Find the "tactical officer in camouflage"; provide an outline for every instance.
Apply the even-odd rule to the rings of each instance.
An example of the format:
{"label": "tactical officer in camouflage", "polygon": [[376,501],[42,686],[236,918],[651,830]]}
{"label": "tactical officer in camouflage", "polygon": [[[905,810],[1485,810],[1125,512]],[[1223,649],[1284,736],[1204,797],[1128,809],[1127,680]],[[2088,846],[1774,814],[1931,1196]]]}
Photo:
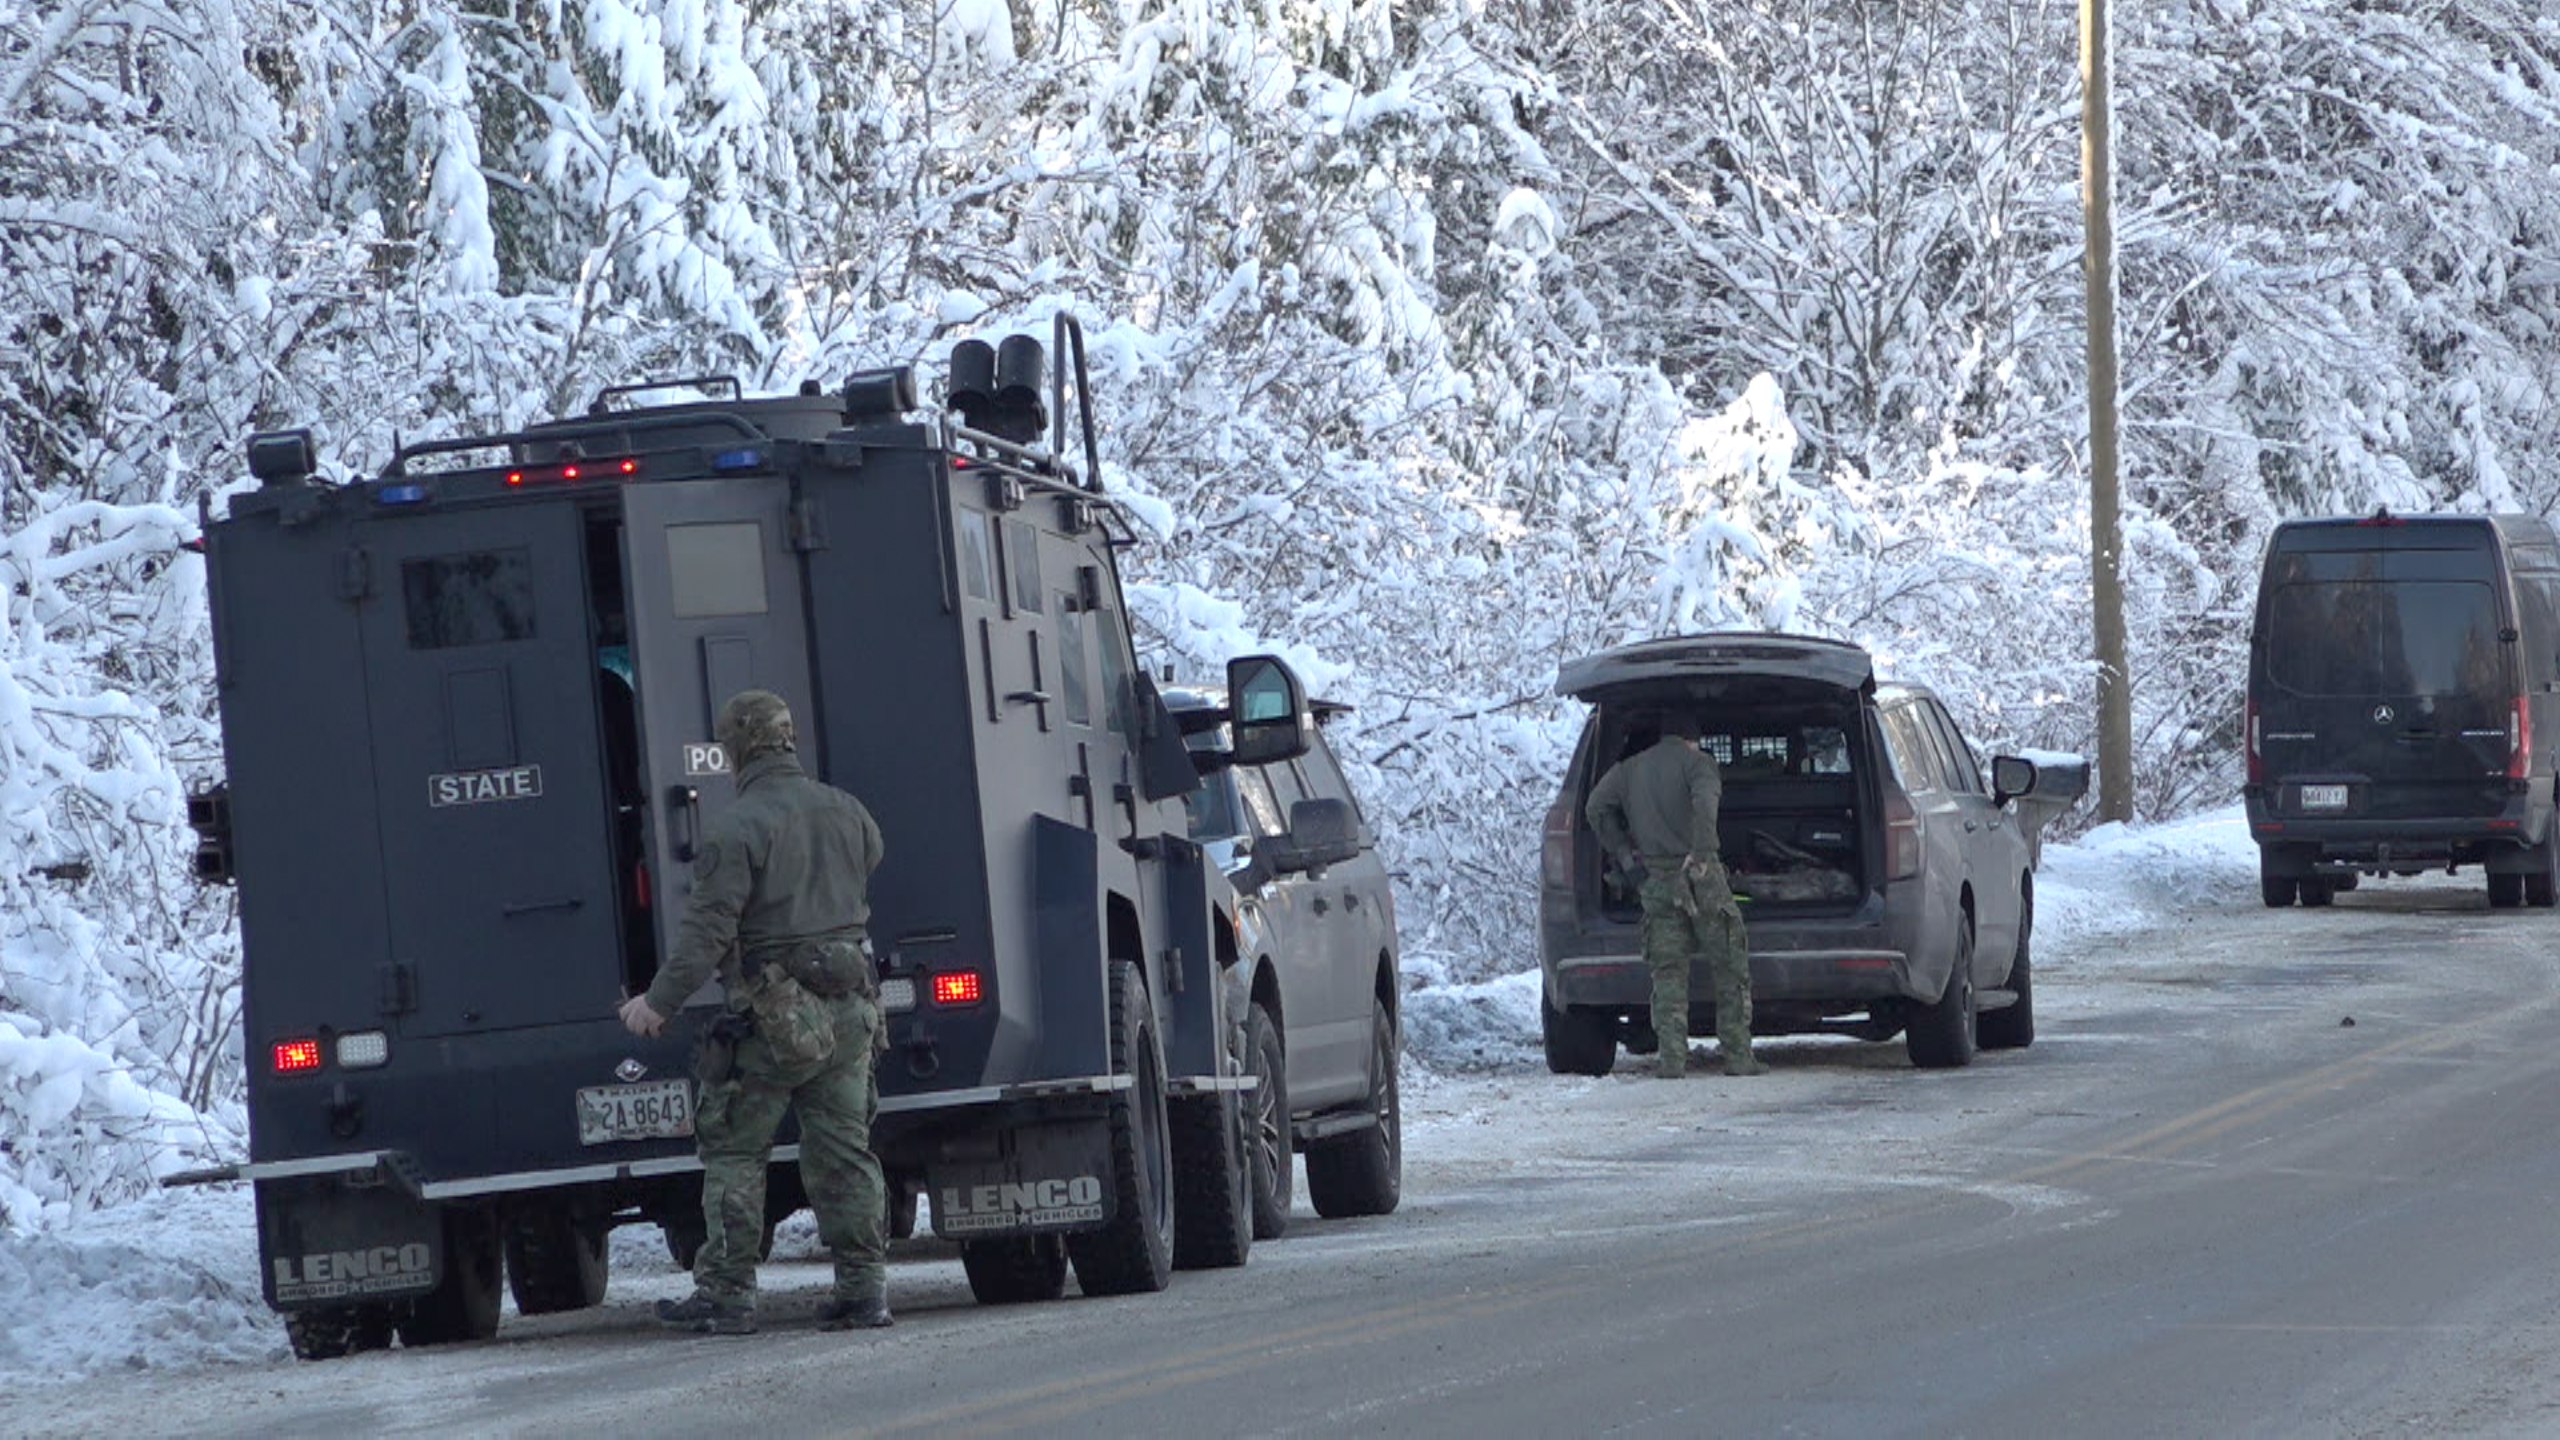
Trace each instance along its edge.
{"label": "tactical officer in camouflage", "polygon": [[695,1263],[695,1294],[682,1302],[660,1302],[659,1317],[669,1328],[721,1334],[751,1334],[770,1149],[787,1105],[800,1116],[802,1178],[835,1266],[834,1293],[817,1311],[822,1329],[887,1327],[883,1176],[869,1145],[876,1104],[874,1065],[883,1025],[865,933],[868,879],[883,855],[881,832],[858,799],[808,776],[796,758],[792,718],[780,696],[749,689],[724,705],[714,730],[737,778],[737,801],[705,827],[694,863],[695,882],[673,954],[645,993],[621,1006],[621,1020],[636,1034],[653,1036],[716,969],[726,997],[725,1011],[702,1037],[695,1124],[703,1167],[707,1239]]}
{"label": "tactical officer in camouflage", "polygon": [[1751,1003],[1746,934],[1720,858],[1718,836],[1721,781],[1716,762],[1697,746],[1701,728],[1692,712],[1680,711],[1662,716],[1662,737],[1652,746],[1619,762],[1596,784],[1586,804],[1587,816],[1606,851],[1632,867],[1640,857],[1645,877],[1640,890],[1642,950],[1651,978],[1651,1018],[1658,1042],[1656,1075],[1679,1079],[1686,1071],[1691,957],[1706,955],[1714,985],[1719,1046],[1728,1075],[1754,1075],[1764,1069],[1751,1050]]}

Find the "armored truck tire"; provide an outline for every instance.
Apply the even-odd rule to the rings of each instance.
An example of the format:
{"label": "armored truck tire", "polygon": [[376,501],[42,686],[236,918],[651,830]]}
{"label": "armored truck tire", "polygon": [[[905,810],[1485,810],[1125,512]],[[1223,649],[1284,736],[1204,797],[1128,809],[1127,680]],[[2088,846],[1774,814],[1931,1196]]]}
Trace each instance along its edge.
{"label": "armored truck tire", "polygon": [[434,1290],[419,1298],[395,1322],[401,1343],[413,1347],[489,1339],[498,1332],[501,1297],[501,1239],[495,1215],[480,1209],[450,1209],[444,1217],[444,1273]]}
{"label": "armored truck tire", "polygon": [[1971,916],[1967,912],[1959,926],[1957,946],[1949,977],[1938,1002],[1912,1012],[1907,1026],[1906,1045],[1911,1063],[1918,1068],[1958,1068],[1969,1064],[1974,1057],[1978,1041],[1973,978],[1975,940]]}
{"label": "armored truck tire", "polygon": [[1984,1049],[2025,1048],[2034,1041],[2031,953],[2032,898],[2023,898],[2017,947],[2006,988],[2016,997],[2009,1006],[1979,1015],[1976,1030],[1978,1045]]}
{"label": "armored truck tire", "polygon": [[2331,881],[2324,877],[2315,875],[2302,878],[2299,883],[2299,904],[2305,908],[2320,908],[2329,906],[2337,890]]}
{"label": "armored truck tire", "polygon": [[294,1356],[303,1360],[326,1360],[388,1347],[392,1341],[395,1326],[389,1305],[328,1306],[284,1311],[285,1330]]}
{"label": "armored truck tire", "polygon": [[1250,1096],[1227,1091],[1168,1100],[1167,1109],[1174,1182],[1174,1264],[1177,1269],[1233,1268],[1246,1264],[1254,1237],[1255,1210],[1251,1179],[1251,1128],[1257,1119]]}
{"label": "armored truck tire", "polygon": [[960,1242],[960,1257],[974,1298],[983,1305],[1047,1302],[1057,1299],[1063,1294],[1068,1266],[1066,1247],[1062,1239],[1054,1235],[1020,1235]]}
{"label": "armored truck tire", "polygon": [[514,1212],[507,1218],[503,1246],[506,1276],[519,1313],[529,1315],[566,1312],[597,1306],[605,1297],[608,1281],[607,1231],[582,1223],[565,1207],[544,1206]]}
{"label": "armored truck tire", "polygon": [[1547,1063],[1551,1073],[1562,1075],[1605,1076],[1612,1070],[1616,1060],[1617,1040],[1612,1023],[1605,1017],[1557,1007],[1542,995],[1541,1006],[1542,1035]]}
{"label": "armored truck tire", "polygon": [[1112,1217],[1101,1229],[1071,1236],[1066,1247],[1081,1289],[1090,1296],[1158,1292],[1170,1282],[1173,1240],[1171,1162],[1161,1055],[1157,1045],[1152,1001],[1138,968],[1128,961],[1112,961],[1109,975],[1110,1045],[1113,1074],[1132,1077],[1131,1087],[1111,1092],[1107,1100],[1113,1195]]}
{"label": "armored truck tire", "polygon": [[1284,1042],[1266,1007],[1258,1004],[1250,1007],[1244,1060],[1246,1071],[1257,1083],[1248,1098],[1251,1110],[1250,1165],[1254,1240],[1280,1239],[1287,1231],[1294,1195],[1295,1163]]}
{"label": "armored truck tire", "polygon": [[1400,1200],[1401,1150],[1397,1036],[1394,1021],[1382,1000],[1373,1009],[1373,1074],[1371,1108],[1375,1123],[1346,1135],[1318,1142],[1306,1152],[1310,1201],[1320,1217],[1337,1218],[1392,1213]]}

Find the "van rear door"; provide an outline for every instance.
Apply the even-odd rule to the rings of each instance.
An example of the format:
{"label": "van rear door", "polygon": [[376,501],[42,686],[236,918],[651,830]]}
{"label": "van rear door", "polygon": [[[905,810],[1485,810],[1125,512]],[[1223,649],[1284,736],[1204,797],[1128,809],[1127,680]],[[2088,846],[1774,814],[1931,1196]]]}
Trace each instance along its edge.
{"label": "van rear door", "polygon": [[2493,531],[2486,523],[2451,521],[2377,525],[2323,524],[2281,534],[2270,556],[2262,599],[2257,720],[2267,779],[2281,814],[2385,819],[2498,815],[2505,805],[2519,685],[2512,604]]}
{"label": "van rear door", "polygon": [[384,984],[386,1007],[406,1010],[404,1034],[447,1035],[609,1016],[618,993],[619,929],[607,827],[580,517],[566,500],[398,515],[357,527],[368,596],[359,609],[394,971]]}

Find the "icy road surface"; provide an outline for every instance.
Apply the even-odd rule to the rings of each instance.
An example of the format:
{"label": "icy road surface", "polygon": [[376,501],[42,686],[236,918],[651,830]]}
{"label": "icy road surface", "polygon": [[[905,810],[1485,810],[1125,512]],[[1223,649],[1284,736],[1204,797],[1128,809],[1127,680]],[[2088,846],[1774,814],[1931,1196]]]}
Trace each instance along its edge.
{"label": "icy road surface", "polygon": [[613,1296],[596,1312],[508,1322],[493,1344],[297,1365],[257,1311],[245,1196],[165,1197],[69,1238],[0,1247],[0,1433],[848,1433],[873,1432],[1575,1434],[2253,1435],[2560,1433],[2560,1283],[2551,1260],[2560,1187],[2560,914],[2488,911],[2476,885],[2438,878],[2367,887],[2325,911],[2260,910],[2228,821],[2184,833],[2105,837],[2050,857],[2038,960],[2039,1043],[1953,1072],[1913,1072],[1898,1044],[1776,1040],[1767,1077],[1653,1082],[1635,1068],[1595,1081],[1545,1075],[1517,980],[1414,997],[1409,1029],[1434,1071],[1409,1070],[1406,1202],[1395,1216],[1342,1224],[1301,1216],[1244,1271],[1180,1274],[1167,1295],[994,1310],[973,1305],[956,1261],[929,1245],[905,1249],[892,1274],[898,1329],[848,1337],[808,1328],[827,1276],[804,1218],[764,1272],[766,1334],[736,1341],[659,1335],[646,1306],[685,1287],[646,1231],[618,1237]]}

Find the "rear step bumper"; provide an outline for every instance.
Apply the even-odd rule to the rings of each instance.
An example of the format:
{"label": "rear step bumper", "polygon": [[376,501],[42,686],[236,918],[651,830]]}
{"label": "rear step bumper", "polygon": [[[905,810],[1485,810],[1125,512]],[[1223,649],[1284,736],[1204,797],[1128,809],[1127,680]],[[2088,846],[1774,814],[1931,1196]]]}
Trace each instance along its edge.
{"label": "rear step bumper", "polygon": [[[1852,947],[1814,950],[1752,951],[1750,959],[1753,1001],[1859,1002],[1895,998],[1933,999],[1919,994],[1911,983],[1908,958],[1905,952],[1879,948]],[[1643,959],[1635,955],[1600,955],[1557,960],[1557,987],[1564,1005],[1603,1008],[1642,1008],[1650,1004],[1651,980]],[[1710,1000],[1714,994],[1711,971],[1703,960],[1692,966],[1691,993],[1693,1001]]]}
{"label": "rear step bumper", "polygon": [[2380,860],[2386,850],[2391,860],[2441,861],[2461,852],[2471,853],[2503,847],[2526,848],[2543,839],[2531,829],[2533,816],[2530,806],[2514,805],[2503,815],[2439,819],[2397,819],[2366,817],[2309,818],[2269,815],[2255,802],[2250,807],[2250,835],[2261,847],[2317,847],[2325,860]]}
{"label": "rear step bumper", "polygon": [[[359,1175],[368,1183],[388,1183],[425,1201],[444,1201],[564,1187],[634,1181],[701,1171],[698,1155],[687,1153],[497,1174],[426,1178],[411,1155],[401,1150],[379,1149],[217,1167],[171,1175],[163,1186]],[[1042,1104],[1107,1094],[1131,1088],[1132,1076],[1104,1075],[881,1098],[878,1116],[926,1116],[980,1107]],[[1169,1096],[1251,1088],[1252,1077],[1170,1077],[1166,1085]],[[797,1144],[779,1144],[773,1148],[773,1163],[796,1163],[801,1149]]]}

